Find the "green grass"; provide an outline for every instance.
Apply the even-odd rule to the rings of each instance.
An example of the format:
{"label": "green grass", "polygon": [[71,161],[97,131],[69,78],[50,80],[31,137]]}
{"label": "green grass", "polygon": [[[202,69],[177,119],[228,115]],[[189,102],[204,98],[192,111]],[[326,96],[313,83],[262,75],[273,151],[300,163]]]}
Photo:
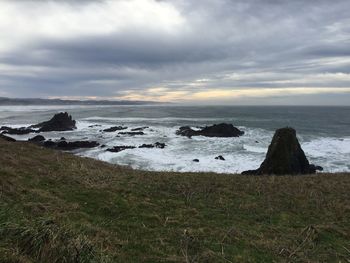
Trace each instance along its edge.
{"label": "green grass", "polygon": [[138,171],[39,147],[28,143],[11,143],[0,140],[0,263],[54,262],[350,262],[350,174],[322,174],[306,176],[248,176],[205,173],[170,173]]}

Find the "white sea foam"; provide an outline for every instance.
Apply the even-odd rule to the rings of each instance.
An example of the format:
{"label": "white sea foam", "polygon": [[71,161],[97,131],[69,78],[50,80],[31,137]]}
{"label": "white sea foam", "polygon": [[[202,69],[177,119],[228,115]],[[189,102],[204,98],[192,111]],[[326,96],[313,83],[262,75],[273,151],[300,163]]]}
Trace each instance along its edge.
{"label": "white sea foam", "polygon": [[302,143],[302,146],[306,154],[310,159],[311,161],[324,167],[326,171],[331,172],[337,172],[350,171],[350,137],[338,138],[327,137],[325,138],[318,138],[309,142]]}

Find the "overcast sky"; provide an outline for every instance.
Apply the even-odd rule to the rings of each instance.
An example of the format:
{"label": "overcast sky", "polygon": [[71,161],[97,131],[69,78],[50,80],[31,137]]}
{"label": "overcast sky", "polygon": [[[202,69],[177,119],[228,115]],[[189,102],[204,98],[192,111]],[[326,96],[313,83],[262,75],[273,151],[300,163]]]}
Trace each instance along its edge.
{"label": "overcast sky", "polygon": [[246,104],[335,104],[350,105],[350,0],[200,0],[64,0],[56,1],[34,0],[0,0],[0,97],[44,97],[148,100],[197,103]]}

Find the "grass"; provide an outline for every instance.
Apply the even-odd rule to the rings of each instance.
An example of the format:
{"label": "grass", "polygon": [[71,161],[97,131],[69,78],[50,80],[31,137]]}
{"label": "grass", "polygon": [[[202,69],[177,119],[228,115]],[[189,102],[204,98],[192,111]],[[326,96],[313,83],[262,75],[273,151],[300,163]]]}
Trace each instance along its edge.
{"label": "grass", "polygon": [[171,173],[138,171],[39,147],[28,143],[0,141],[0,262],[8,263],[49,262],[260,262],[350,262],[350,174],[322,174],[306,176],[248,176],[207,173]]}

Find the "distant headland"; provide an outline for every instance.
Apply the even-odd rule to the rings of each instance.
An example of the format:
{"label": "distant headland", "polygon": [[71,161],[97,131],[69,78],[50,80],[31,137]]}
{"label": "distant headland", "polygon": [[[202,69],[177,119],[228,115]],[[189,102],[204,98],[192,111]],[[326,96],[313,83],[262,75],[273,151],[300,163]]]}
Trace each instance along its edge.
{"label": "distant headland", "polygon": [[112,105],[150,105],[154,105],[165,104],[153,101],[140,101],[118,100],[74,100],[54,99],[32,98],[16,98],[0,97],[0,106],[11,105]]}

